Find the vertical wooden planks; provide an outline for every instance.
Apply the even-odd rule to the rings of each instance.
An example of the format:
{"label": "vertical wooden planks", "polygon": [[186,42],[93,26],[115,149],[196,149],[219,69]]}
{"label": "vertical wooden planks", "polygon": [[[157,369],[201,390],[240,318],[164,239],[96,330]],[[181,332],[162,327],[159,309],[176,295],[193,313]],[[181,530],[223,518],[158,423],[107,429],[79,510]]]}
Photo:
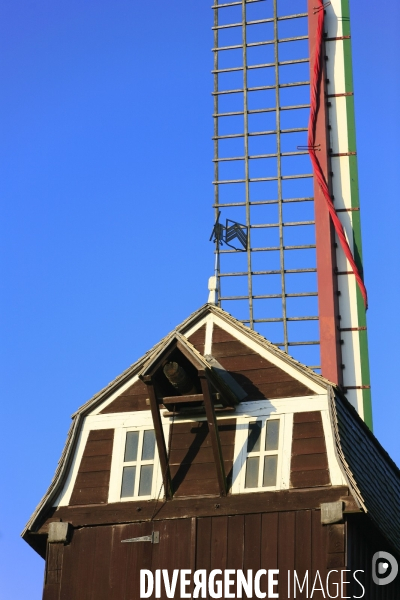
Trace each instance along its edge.
{"label": "vertical wooden planks", "polygon": [[[282,598],[294,597],[293,573],[296,569],[299,582],[303,582],[307,570],[309,574],[308,592],[310,597],[317,570],[325,586],[328,567],[341,569],[345,565],[346,535],[344,525],[322,526],[320,519],[320,510],[305,510],[198,518],[190,517],[158,521],[82,528],[74,530],[70,545],[52,544],[48,554],[46,584],[43,600],[134,600],[140,596],[140,569],[158,570],[167,569],[171,580],[173,569],[205,569],[208,573],[214,569],[241,569],[246,573],[249,568],[255,573],[258,569],[279,569],[279,593]],[[148,542],[121,542],[125,539],[150,535],[153,530],[160,533],[159,545]],[[312,596],[314,600],[320,600],[324,597],[318,582]],[[262,576],[260,582],[261,591],[267,593],[267,576]],[[301,592],[297,589],[296,598],[306,598],[306,590]],[[331,585],[339,579],[334,573],[331,577]],[[162,583],[161,598],[166,598],[165,589]],[[289,570],[291,575],[289,593],[287,575]],[[175,592],[175,597],[179,597],[179,587]]]}
{"label": "vertical wooden planks", "polygon": [[278,513],[265,513],[262,516],[261,530],[262,528],[261,545],[261,562],[262,568],[268,569],[270,568],[274,569],[278,568]]}
{"label": "vertical wooden planks", "polygon": [[[227,557],[226,568],[236,570],[243,568],[245,548],[244,543],[244,537],[245,519],[244,515],[228,516],[227,531]],[[237,584],[236,573],[231,575],[231,580],[235,582],[230,591],[236,594]]]}
{"label": "vertical wooden planks", "polygon": [[109,585],[112,598],[124,598],[126,593],[126,575],[128,558],[125,544],[121,543],[121,539],[126,539],[133,536],[136,530],[130,525],[118,525],[112,527],[111,551],[110,564]]}
{"label": "vertical wooden planks", "polygon": [[109,527],[99,527],[95,528],[96,533],[95,546],[93,549],[95,570],[92,582],[91,600],[108,600],[110,596],[110,570],[111,556],[112,534],[112,527],[108,526]]}
{"label": "vertical wooden planks", "polygon": [[284,598],[289,596],[288,584],[287,577],[288,571],[294,572],[295,564],[295,512],[284,512],[279,513],[278,522],[278,563],[280,571],[279,588],[279,595]]}
{"label": "vertical wooden planks", "polygon": [[228,516],[228,524],[227,531],[228,529],[227,548],[227,568],[232,569],[243,569],[244,555],[244,515]]}
{"label": "vertical wooden planks", "polygon": [[227,549],[228,527],[228,517],[224,516],[212,517],[211,534],[211,568],[224,570],[226,568],[227,560]]}
{"label": "vertical wooden planks", "polygon": [[[153,545],[149,542],[138,542],[136,543],[121,543],[127,553],[125,594],[127,599],[134,599],[140,597],[140,569],[151,569]],[[151,535],[152,531],[158,529],[158,524],[150,523],[141,523],[136,525],[133,535],[129,535],[129,537],[139,537]],[[94,596],[93,600],[97,600]]]}
{"label": "vertical wooden planks", "polygon": [[[191,544],[191,518],[187,519],[179,519],[159,522],[155,524],[155,528],[159,529],[160,537],[160,543],[152,545],[152,558],[151,569],[154,574],[157,569],[168,569],[170,582],[174,569],[191,569],[191,556],[190,552]],[[161,599],[167,599],[164,587],[162,584],[161,589]],[[175,596],[179,597],[179,589],[175,592]],[[190,590],[188,585],[187,591]]]}
{"label": "vertical wooden planks", "polygon": [[244,570],[251,569],[255,571],[260,569],[261,551],[261,514],[252,514],[250,515],[245,515],[244,530],[244,562],[243,566]]}
{"label": "vertical wooden planks", "polygon": [[211,527],[212,517],[207,517],[198,519],[197,526],[196,553],[196,569],[203,569],[210,570],[211,560]]}
{"label": "vertical wooden planks", "polygon": [[79,558],[77,565],[75,566],[76,572],[76,579],[74,589],[75,596],[72,598],[79,598],[79,600],[92,600],[92,588],[93,582],[96,576],[95,554],[94,551],[96,540],[96,528],[83,528],[77,532],[81,539],[80,541]]}
{"label": "vertical wooden planks", "polygon": [[[278,569],[278,513],[264,513],[261,518],[261,546],[260,550],[261,568],[268,569]],[[262,578],[260,588],[263,593],[267,593],[267,582],[266,578]]]}
{"label": "vertical wooden planks", "polygon": [[[312,546],[311,527],[311,511],[300,511],[296,512],[295,550],[295,568],[300,586],[301,586],[308,571],[308,578],[312,578],[311,567]],[[307,598],[305,587],[303,592],[296,592],[298,598]],[[294,586],[294,579],[292,576],[291,581],[291,585]]]}
{"label": "vertical wooden planks", "polygon": [[95,554],[94,550],[96,542],[96,528],[83,528],[74,531],[72,539],[69,545],[65,546],[61,585],[60,600],[69,600],[77,598],[80,600],[91,600],[91,596],[92,584],[97,573],[95,566],[94,558]]}
{"label": "vertical wooden planks", "polygon": [[[327,574],[326,565],[326,533],[327,535],[326,527],[322,526],[320,511],[312,511],[311,522],[311,539],[312,547],[311,566],[312,564],[311,573],[311,579],[310,588],[311,588],[317,572],[318,570],[323,582],[326,581],[326,572]],[[324,594],[320,591],[315,591],[312,597],[316,600],[321,600],[324,598]]]}
{"label": "vertical wooden planks", "polygon": [[[228,536],[228,517],[224,516],[220,516],[216,517],[212,517],[211,522],[210,568],[210,570],[219,569],[223,572],[227,567],[227,562],[228,550],[227,546]],[[221,580],[223,575],[216,577],[216,581]]]}

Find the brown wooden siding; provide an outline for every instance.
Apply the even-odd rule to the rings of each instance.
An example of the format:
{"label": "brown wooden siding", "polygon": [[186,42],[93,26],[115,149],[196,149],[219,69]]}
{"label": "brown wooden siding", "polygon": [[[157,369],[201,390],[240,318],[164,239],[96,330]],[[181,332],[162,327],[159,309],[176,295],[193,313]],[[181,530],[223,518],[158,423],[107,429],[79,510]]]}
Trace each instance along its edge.
{"label": "brown wooden siding", "polygon": [[204,355],[205,342],[206,324],[203,325],[189,337],[188,340],[196,349],[200,354]]}
{"label": "brown wooden siding", "polygon": [[105,414],[125,412],[131,412],[145,410],[150,410],[150,407],[146,403],[146,399],[148,398],[148,394],[146,386],[142,381],[138,380],[117,398],[102,410],[100,414]]}
{"label": "brown wooden siding", "polygon": [[305,488],[321,486],[330,484],[330,479],[325,441],[321,414],[318,410],[313,412],[295,413],[294,417],[291,466],[291,487],[298,488]]}
{"label": "brown wooden siding", "polygon": [[[216,495],[219,491],[216,469],[207,422],[173,423],[172,428],[170,459],[170,466],[175,496]],[[234,419],[218,421],[218,427],[227,478],[229,479],[233,462],[236,423]]]}
{"label": "brown wooden siding", "polygon": [[70,505],[95,504],[107,503],[111,464],[114,433],[114,429],[98,430],[90,431],[86,445],[82,457],[74,487],[70,501]]}
{"label": "brown wooden siding", "polygon": [[236,380],[248,394],[248,400],[255,400],[267,398],[295,397],[313,395],[314,392],[281,369],[277,367],[243,344],[220,327],[214,325],[212,343],[212,354],[224,368],[228,370]]}
{"label": "brown wooden siding", "polygon": [[[59,544],[57,563],[62,565],[62,572],[58,574],[56,584],[46,580],[44,600],[51,600],[126,600],[130,598],[139,598],[139,583],[140,569],[168,569],[170,577],[173,569],[206,569],[208,573],[213,569],[253,569],[253,573],[259,569],[269,569],[276,568],[280,570],[278,591],[280,598],[288,598],[287,579],[287,570],[296,570],[300,576],[308,569],[311,583],[318,569],[322,582],[326,580],[328,555],[330,545],[328,528],[321,525],[319,510],[304,510],[224,516],[177,519],[169,521],[115,525],[77,529],[68,545]],[[158,544],[144,543],[121,543],[122,540],[151,534],[153,530],[159,532],[160,540]],[[261,577],[261,591],[267,593],[267,577]],[[320,591],[315,591],[312,598],[319,600],[324,597]],[[305,598],[310,596],[297,591],[296,598]],[[161,599],[167,598],[163,585]],[[180,598],[178,586],[174,596]],[[294,597],[292,587],[290,597]]]}

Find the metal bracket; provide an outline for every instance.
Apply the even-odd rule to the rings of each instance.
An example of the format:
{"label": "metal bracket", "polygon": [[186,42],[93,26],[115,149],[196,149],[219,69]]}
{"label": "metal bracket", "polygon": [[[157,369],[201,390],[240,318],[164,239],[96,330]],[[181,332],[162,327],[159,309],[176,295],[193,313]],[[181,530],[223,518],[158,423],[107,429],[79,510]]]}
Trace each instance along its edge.
{"label": "metal bracket", "polygon": [[132,538],[121,540],[121,543],[126,543],[130,542],[134,543],[139,542],[150,542],[153,544],[158,544],[159,542],[159,533],[158,531],[156,532],[152,532],[152,534],[151,535]]}

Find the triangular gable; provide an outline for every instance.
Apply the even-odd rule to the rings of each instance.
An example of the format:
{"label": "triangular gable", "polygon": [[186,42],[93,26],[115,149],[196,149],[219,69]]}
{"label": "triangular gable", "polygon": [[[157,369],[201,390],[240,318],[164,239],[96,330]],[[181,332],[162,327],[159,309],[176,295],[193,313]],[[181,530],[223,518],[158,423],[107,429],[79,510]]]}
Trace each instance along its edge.
{"label": "triangular gable", "polygon": [[[159,369],[162,362],[171,351],[178,349],[196,368],[205,372],[208,379],[215,389],[223,395],[227,404],[232,405],[236,404],[247,395],[237,382],[226,372],[225,368],[211,357],[203,356],[191,343],[192,336],[188,339],[177,331],[174,331],[158,345],[154,352],[150,355],[138,374],[134,383],[99,411],[99,414],[105,414],[143,410],[149,410],[148,391],[141,378]],[[199,327],[203,334],[205,334],[204,327]],[[205,345],[200,340],[200,347]]]}
{"label": "triangular gable", "polygon": [[[280,380],[279,397],[289,397],[287,383],[299,382],[304,388],[296,388],[299,395],[324,394],[332,384],[282,351],[260,335],[246,327],[229,314],[214,305],[206,304],[196,311],[173,331],[186,337],[196,351],[203,355],[212,354],[213,343],[215,353],[221,355],[215,357],[224,368],[229,365],[233,376],[240,384],[240,378],[253,394],[258,382],[244,381],[242,371],[247,370],[242,368],[235,371],[235,366],[229,363],[229,351],[223,356],[221,352],[227,345],[218,348],[216,344],[239,343],[246,347],[250,362],[258,359],[262,369],[268,370],[271,377],[275,374]],[[34,530],[46,508],[51,505],[66,477],[85,417],[91,414],[148,410],[146,386],[140,381],[139,376],[146,364],[157,353],[169,338],[171,334],[159,342],[142,357],[82,406],[72,415],[73,420],[64,449],[51,484],[26,526],[22,536],[29,530]],[[283,376],[278,371],[285,373],[291,378],[283,382]],[[263,394],[260,381],[257,389]]]}
{"label": "triangular gable", "polygon": [[210,355],[217,360],[220,364],[248,394],[248,400],[274,399],[307,396],[325,393],[329,382],[291,357],[257,333],[249,329],[223,310],[211,305],[205,305],[163,339],[136,364],[136,373],[132,374],[130,386],[124,385],[119,395],[113,392],[96,412],[100,414],[148,410],[146,386],[140,381],[139,376],[177,336],[185,337],[198,360],[203,361],[204,367],[210,366],[203,357]]}

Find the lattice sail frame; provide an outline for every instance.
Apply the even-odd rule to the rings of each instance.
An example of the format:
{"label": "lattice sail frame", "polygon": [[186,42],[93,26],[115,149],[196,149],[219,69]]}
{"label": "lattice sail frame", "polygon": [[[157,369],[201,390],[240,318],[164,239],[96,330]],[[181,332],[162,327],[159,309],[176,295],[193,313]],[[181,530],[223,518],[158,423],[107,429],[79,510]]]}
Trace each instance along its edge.
{"label": "lattice sail frame", "polygon": [[[370,427],[372,422],[365,309],[351,269],[335,236],[321,191],[315,184],[306,144],[310,103],[310,69],[315,43],[316,13],[314,0],[298,0],[293,14],[293,0],[244,0],[220,3],[214,0],[214,92],[214,206],[216,215],[242,223],[248,227],[249,241],[247,250],[239,252],[216,244],[216,273],[218,285],[218,304],[301,361],[344,388],[349,399]],[[325,13],[325,73],[320,85],[320,104],[316,132],[320,161],[358,266],[362,271],[362,262],[351,58],[349,11],[348,0],[332,0]]]}

